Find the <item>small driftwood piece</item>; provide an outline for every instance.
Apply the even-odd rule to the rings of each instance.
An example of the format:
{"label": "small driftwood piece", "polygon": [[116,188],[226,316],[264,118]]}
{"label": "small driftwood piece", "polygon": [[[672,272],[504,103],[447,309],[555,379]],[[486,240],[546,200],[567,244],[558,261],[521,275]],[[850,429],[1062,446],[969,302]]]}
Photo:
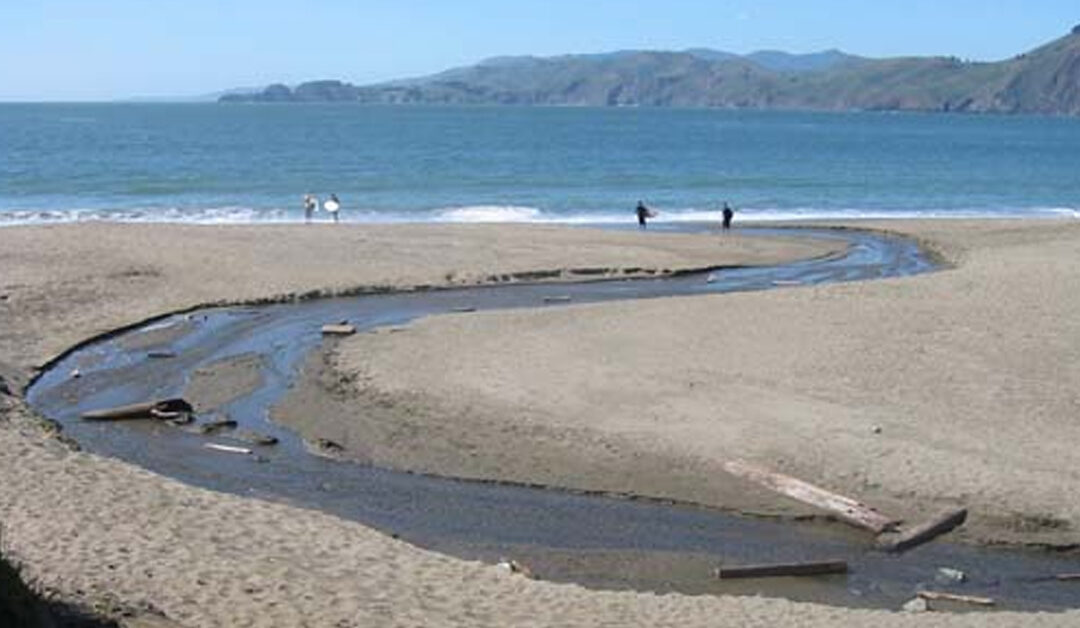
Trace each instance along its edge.
{"label": "small driftwood piece", "polygon": [[963,595],[944,592],[923,590],[917,592],[917,596],[927,600],[938,600],[958,602],[983,606],[991,606],[995,605],[995,601],[991,598]]}
{"label": "small driftwood piece", "polygon": [[561,295],[557,296],[545,296],[542,300],[546,303],[562,303],[569,302],[573,299],[568,295]]}
{"label": "small driftwood piece", "polygon": [[923,544],[954,529],[963,524],[966,519],[967,513],[966,509],[961,508],[943,513],[907,531],[902,531],[896,538],[882,540],[881,548],[889,552],[903,552]]}
{"label": "small driftwood piece", "polygon": [[252,431],[243,430],[232,433],[227,437],[260,446],[270,446],[278,444],[279,440],[277,437]]}
{"label": "small driftwood piece", "polygon": [[1080,581],[1080,573],[1062,573],[1054,576],[1054,579],[1058,581]]}
{"label": "small driftwood piece", "polygon": [[459,307],[453,307],[450,311],[454,313],[468,313],[475,312],[477,308],[470,306],[463,306]]}
{"label": "small driftwood piece", "polygon": [[194,431],[199,434],[205,435],[214,434],[221,431],[234,429],[239,425],[236,421],[226,416],[215,415],[214,418],[194,427]]}
{"label": "small driftwood piece", "polygon": [[248,455],[253,454],[252,450],[248,448],[217,444],[218,443],[205,443],[204,447],[214,450],[229,453]]}
{"label": "small driftwood piece", "polygon": [[180,414],[193,412],[193,407],[185,400],[178,398],[173,398],[132,404],[110,408],[96,410],[83,413],[81,417],[86,420],[121,420],[132,419],[165,418],[175,417]]}
{"label": "small driftwood piece", "polygon": [[784,495],[822,509],[837,513],[843,520],[853,525],[871,530],[876,534],[895,528],[897,521],[853,499],[829,491],[817,486],[790,476],[774,472],[740,460],[725,462],[724,467],[727,472],[759,484]]}
{"label": "small driftwood piece", "polygon": [[715,576],[720,579],[751,578],[793,576],[811,576],[847,573],[848,569],[847,562],[842,560],[830,560],[826,561],[811,561],[792,563],[750,565],[729,567],[720,567],[714,570]]}
{"label": "small driftwood piece", "polygon": [[355,326],[347,324],[328,324],[322,326],[321,331],[322,335],[351,335],[356,333],[356,329]]}

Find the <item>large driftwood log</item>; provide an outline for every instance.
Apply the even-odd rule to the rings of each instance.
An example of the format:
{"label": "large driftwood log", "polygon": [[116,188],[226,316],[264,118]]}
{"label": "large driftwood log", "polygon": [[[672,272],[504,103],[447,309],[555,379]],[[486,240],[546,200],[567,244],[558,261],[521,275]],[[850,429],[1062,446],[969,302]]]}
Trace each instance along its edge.
{"label": "large driftwood log", "polygon": [[928,542],[941,535],[946,533],[963,524],[966,519],[967,513],[966,509],[961,508],[943,513],[907,531],[901,531],[899,535],[891,539],[882,539],[881,548],[890,552],[902,552]]}
{"label": "large driftwood log", "polygon": [[832,492],[796,478],[767,470],[738,459],[724,463],[725,470],[734,475],[752,481],[789,497],[817,507],[837,513],[844,520],[851,524],[871,530],[877,535],[896,526],[897,521],[853,499]]}
{"label": "large driftwood log", "polygon": [[831,560],[827,561],[812,561],[792,563],[749,565],[729,567],[719,567],[714,572],[717,578],[724,579],[768,577],[791,576],[808,576],[846,573],[848,569],[847,563],[842,560]]}
{"label": "large driftwood log", "polygon": [[355,326],[347,324],[327,324],[322,326],[321,331],[322,335],[351,335],[357,332]]}
{"label": "large driftwood log", "polygon": [[80,416],[86,420],[118,420],[156,418],[166,418],[173,417],[181,413],[190,413],[194,411],[192,406],[185,400],[177,398],[157,400],[85,412]]}

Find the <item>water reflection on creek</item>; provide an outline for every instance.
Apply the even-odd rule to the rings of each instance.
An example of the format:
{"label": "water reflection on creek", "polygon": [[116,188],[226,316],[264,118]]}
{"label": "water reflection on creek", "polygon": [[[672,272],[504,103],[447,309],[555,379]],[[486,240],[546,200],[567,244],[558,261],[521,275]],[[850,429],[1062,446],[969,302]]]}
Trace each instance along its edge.
{"label": "water reflection on creek", "polygon": [[[750,290],[916,274],[934,269],[915,242],[866,231],[802,230],[762,230],[758,232],[846,240],[846,254],[774,267],[742,268],[664,278],[564,284],[510,285],[329,299],[258,307],[217,308],[171,317],[85,345],[60,358],[29,390],[28,399],[39,412],[62,423],[66,432],[88,450],[115,457],[198,486],[317,508],[398,535],[416,544],[458,556],[492,561],[510,555],[547,580],[576,582],[593,587],[705,593],[761,594],[850,606],[897,608],[923,587],[994,597],[1002,609],[1056,609],[1080,606],[1080,584],[1046,580],[1055,573],[1080,572],[1076,558],[1033,551],[979,548],[937,541],[898,557],[872,551],[870,538],[841,525],[812,524],[744,518],[704,508],[421,476],[313,456],[294,432],[268,421],[269,408],[285,393],[307,355],[321,344],[321,324],[346,319],[361,331],[451,311],[505,309]],[[82,411],[180,394],[195,371],[237,356],[259,356],[262,376],[254,391],[221,407],[243,429],[276,436],[280,444],[257,448],[258,456],[227,456],[204,448],[207,437],[158,422],[91,423],[77,419]],[[848,559],[852,572],[843,576],[736,581],[716,581],[710,572],[717,564],[766,563],[806,559]],[[936,582],[940,566],[965,571],[966,583],[947,585]],[[82,377],[68,376],[77,367]]]}

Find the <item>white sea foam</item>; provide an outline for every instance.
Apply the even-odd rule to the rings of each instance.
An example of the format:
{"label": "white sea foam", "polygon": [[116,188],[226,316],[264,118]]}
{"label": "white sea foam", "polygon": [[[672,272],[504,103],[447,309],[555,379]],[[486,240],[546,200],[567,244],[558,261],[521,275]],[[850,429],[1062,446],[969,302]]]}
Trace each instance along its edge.
{"label": "white sea foam", "polygon": [[[0,226],[89,222],[215,224],[282,224],[303,222],[302,211],[277,208],[259,208],[232,205],[205,208],[159,207],[107,209],[97,208],[65,209],[0,209]],[[633,208],[602,210],[569,210],[547,211],[533,207],[513,205],[472,205],[431,209],[426,211],[409,210],[393,211],[346,206],[341,216],[342,222],[375,224],[382,223],[531,223],[579,225],[635,223]],[[736,207],[736,222],[754,221],[773,222],[783,221],[936,218],[1008,218],[1027,217],[1044,218],[1063,217],[1080,219],[1080,207],[1050,207],[1018,208],[938,208],[912,209]],[[654,223],[719,222],[722,217],[718,208],[658,208]],[[320,222],[329,220],[325,213],[319,211],[314,218]]]}
{"label": "white sea foam", "polygon": [[130,208],[120,209],[80,208],[59,210],[55,209],[24,209],[0,210],[0,226],[39,224],[94,222],[139,223],[244,224],[274,222],[295,222],[300,215],[293,216],[284,210],[260,209],[238,206],[225,206],[206,208]]}
{"label": "white sea foam", "polygon": [[531,207],[515,206],[479,205],[473,206],[451,208],[437,212],[438,220],[449,222],[474,223],[506,223],[545,222],[541,210]]}

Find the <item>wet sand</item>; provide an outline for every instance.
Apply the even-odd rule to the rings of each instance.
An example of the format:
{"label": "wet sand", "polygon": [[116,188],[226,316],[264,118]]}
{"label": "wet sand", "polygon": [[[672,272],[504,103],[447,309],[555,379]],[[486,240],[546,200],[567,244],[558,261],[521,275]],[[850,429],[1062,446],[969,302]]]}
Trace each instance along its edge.
{"label": "wet sand", "polygon": [[[926,278],[793,290],[767,295],[739,295],[429,319],[400,334],[373,334],[349,340],[327,365],[339,371],[342,395],[377,396],[394,412],[410,407],[417,425],[462,419],[464,402],[479,410],[483,437],[501,439],[488,449],[469,447],[473,458],[504,452],[481,468],[485,474],[519,473],[536,478],[550,472],[543,442],[568,435],[617,462],[620,444],[657,455],[699,483],[733,446],[759,461],[785,460],[780,466],[837,488],[858,487],[865,498],[907,504],[891,483],[874,492],[861,447],[878,443],[873,460],[905,456],[931,480],[918,496],[948,502],[963,464],[976,465],[964,497],[1001,498],[1027,522],[1062,524],[1019,526],[1021,540],[1068,539],[1074,532],[1072,458],[1065,445],[1073,434],[1064,414],[1076,402],[1064,383],[1073,378],[1075,275],[1067,262],[1076,258],[1080,232],[1072,223],[888,224],[935,241],[958,269]],[[758,598],[722,598],[593,591],[524,579],[485,565],[447,558],[320,513],[188,487],[124,464],[71,450],[36,423],[18,399],[0,395],[0,507],[4,555],[20,565],[37,590],[106,610],[162,614],[183,625],[327,626],[714,625],[766,625],[1073,625],[1079,615],[921,616],[839,609]],[[756,241],[534,227],[226,228],[84,226],[0,230],[0,374],[17,390],[36,366],[88,336],[164,313],[210,302],[255,300],[308,292],[469,282],[510,273],[568,268],[669,269],[768,261],[822,254],[819,248]],[[1039,427],[1016,442],[952,413],[948,422],[920,413],[916,422],[893,408],[916,383],[927,387],[926,411],[1017,397],[990,420],[1037,398]],[[392,365],[403,356],[431,360],[407,378]],[[1056,511],[1033,485],[1048,480],[1062,503]],[[902,349],[929,332],[920,346],[934,358],[920,361]],[[868,414],[890,439],[874,440],[862,432]],[[906,445],[943,440],[950,457]],[[922,372],[943,359],[962,380],[942,379],[942,371]],[[458,458],[448,429],[439,465]],[[440,386],[464,386],[464,395],[439,398]],[[493,365],[515,348],[531,358]],[[441,385],[431,374],[439,365],[455,369]],[[509,407],[518,411],[500,433],[499,412]],[[649,373],[650,388],[637,388],[629,374]],[[865,352],[879,360],[850,365],[851,355]],[[1025,326],[993,327],[1022,313]],[[979,353],[988,333],[1002,348]],[[658,479],[638,493],[663,492]],[[397,445],[387,446],[383,460],[395,460]],[[695,417],[718,414],[725,420],[709,423]],[[435,464],[420,455],[408,464]]]}

